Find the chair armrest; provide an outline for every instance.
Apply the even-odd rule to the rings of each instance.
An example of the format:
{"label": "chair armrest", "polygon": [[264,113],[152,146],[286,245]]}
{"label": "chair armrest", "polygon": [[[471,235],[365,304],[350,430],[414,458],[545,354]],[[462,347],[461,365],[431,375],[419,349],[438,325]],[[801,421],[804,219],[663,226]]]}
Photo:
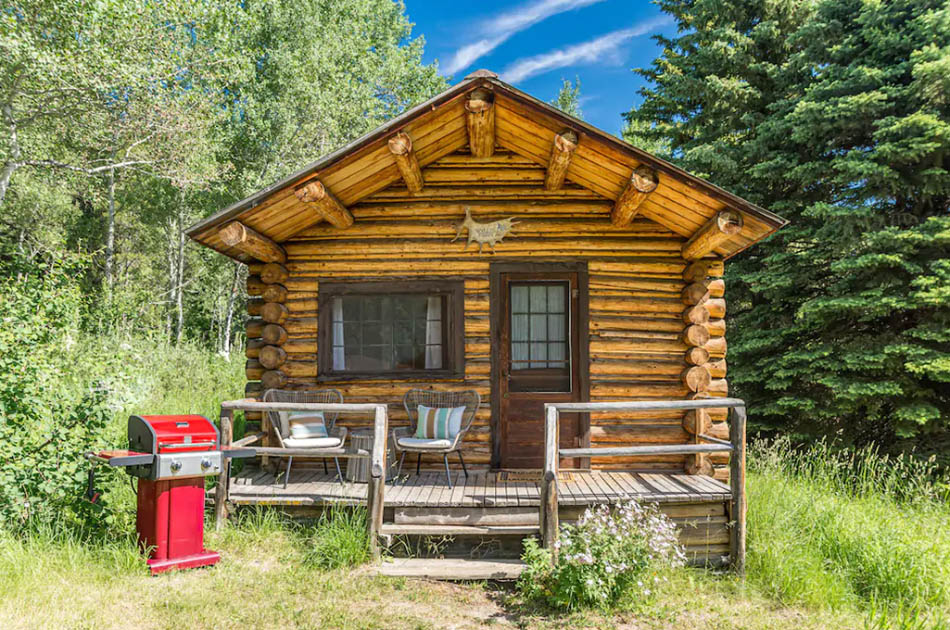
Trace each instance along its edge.
{"label": "chair armrest", "polygon": [[346,427],[339,427],[335,426],[327,433],[332,437],[336,437],[340,439],[341,443],[345,442],[348,432]]}
{"label": "chair armrest", "polygon": [[398,427],[391,430],[391,434],[390,438],[392,442],[397,450],[399,450],[398,439],[405,437],[411,437],[412,433],[410,427]]}

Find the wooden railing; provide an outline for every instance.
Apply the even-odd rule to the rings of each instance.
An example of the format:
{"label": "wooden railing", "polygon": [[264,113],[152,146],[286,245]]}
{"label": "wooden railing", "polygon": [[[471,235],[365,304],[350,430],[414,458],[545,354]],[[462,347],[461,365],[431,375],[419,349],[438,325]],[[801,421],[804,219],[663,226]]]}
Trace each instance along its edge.
{"label": "wooden railing", "polygon": [[[345,413],[374,413],[374,440],[372,452],[349,449],[342,446],[335,449],[319,449],[318,455],[343,458],[358,457],[371,457],[370,478],[367,485],[367,530],[373,557],[379,557],[378,539],[383,519],[386,460],[388,428],[388,406],[384,404],[364,403],[358,404],[336,403],[292,403],[260,402],[252,399],[225,401],[221,404],[220,425],[221,448],[249,446],[264,437],[264,433],[256,433],[233,442],[233,411],[311,411]],[[230,458],[224,458],[215,497],[216,528],[222,528],[227,518],[227,502],[230,467]],[[297,449],[254,446],[257,455],[315,456],[315,449]]]}
{"label": "wooden railing", "polygon": [[[731,398],[675,401],[657,401],[550,403],[545,404],[545,440],[540,513],[541,532],[544,545],[553,550],[559,532],[558,511],[558,464],[559,458],[609,456],[671,455],[730,452],[730,485],[732,496],[730,504],[730,554],[734,571],[744,573],[746,523],[745,468],[746,412],[744,400]],[[561,413],[622,412],[707,409],[710,408],[727,408],[731,410],[729,442],[704,434],[697,435],[704,443],[673,445],[655,445],[618,447],[559,448],[559,419]]]}

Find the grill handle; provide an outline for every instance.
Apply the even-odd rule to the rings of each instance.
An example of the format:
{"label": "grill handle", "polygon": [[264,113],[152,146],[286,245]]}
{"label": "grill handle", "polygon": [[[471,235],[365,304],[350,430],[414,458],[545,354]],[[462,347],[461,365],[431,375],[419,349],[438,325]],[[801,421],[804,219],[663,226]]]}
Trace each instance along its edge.
{"label": "grill handle", "polygon": [[204,441],[206,442],[176,443],[159,444],[159,448],[164,452],[166,452],[170,449],[192,448],[197,447],[204,447],[215,448],[218,444],[214,441]]}

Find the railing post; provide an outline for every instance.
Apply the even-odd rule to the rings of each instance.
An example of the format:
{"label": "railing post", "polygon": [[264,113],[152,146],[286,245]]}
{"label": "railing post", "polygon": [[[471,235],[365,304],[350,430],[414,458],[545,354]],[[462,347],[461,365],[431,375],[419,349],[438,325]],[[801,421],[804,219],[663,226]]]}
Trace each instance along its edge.
{"label": "railing post", "polygon": [[730,426],[730,441],[734,448],[730,461],[730,485],[732,493],[732,500],[730,508],[731,530],[730,545],[732,565],[737,574],[744,575],[745,568],[746,520],[747,503],[745,490],[746,480],[746,422],[747,418],[745,406],[735,406],[733,410]]}
{"label": "railing post", "polygon": [[545,435],[544,468],[541,484],[541,510],[539,516],[540,520],[543,546],[552,550],[553,557],[557,557],[557,550],[554,544],[558,538],[558,481],[557,477],[558,465],[558,448],[559,444],[558,435],[558,410],[552,405],[545,405]]}
{"label": "railing post", "polygon": [[[228,517],[227,508],[228,489],[231,459],[228,457],[222,458],[221,471],[216,488],[215,497],[215,527],[219,530],[223,528]],[[222,449],[231,447],[233,439],[233,410],[222,408],[220,414],[220,445]]]}
{"label": "railing post", "polygon": [[382,528],[384,505],[385,479],[388,426],[387,409],[386,405],[378,405],[375,411],[374,432],[374,439],[370,465],[370,474],[367,486],[367,525],[371,554],[374,559],[378,559],[380,555],[379,542],[379,535]]}

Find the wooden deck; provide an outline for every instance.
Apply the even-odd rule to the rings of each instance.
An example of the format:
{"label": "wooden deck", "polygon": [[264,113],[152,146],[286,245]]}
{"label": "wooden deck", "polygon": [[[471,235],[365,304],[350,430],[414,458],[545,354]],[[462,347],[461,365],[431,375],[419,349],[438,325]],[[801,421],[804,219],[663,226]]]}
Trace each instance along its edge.
{"label": "wooden deck", "polygon": [[[699,504],[730,501],[731,495],[729,487],[721,482],[705,476],[604,471],[566,473],[559,483],[560,504],[566,506],[582,506],[636,499],[642,502]],[[521,481],[512,482],[500,480],[498,474],[491,472],[474,473],[467,478],[460,472],[454,475],[452,489],[447,486],[444,473],[424,472],[418,475],[411,474],[385,486],[385,504],[387,508],[404,507],[454,507],[467,508],[530,507],[537,508],[540,504],[539,482]],[[270,472],[254,468],[244,470],[231,479],[229,500],[237,505],[316,506],[338,502],[366,504],[366,483],[339,483],[333,474],[326,474],[321,470],[295,470],[287,487]]]}

